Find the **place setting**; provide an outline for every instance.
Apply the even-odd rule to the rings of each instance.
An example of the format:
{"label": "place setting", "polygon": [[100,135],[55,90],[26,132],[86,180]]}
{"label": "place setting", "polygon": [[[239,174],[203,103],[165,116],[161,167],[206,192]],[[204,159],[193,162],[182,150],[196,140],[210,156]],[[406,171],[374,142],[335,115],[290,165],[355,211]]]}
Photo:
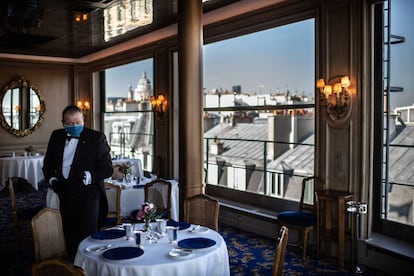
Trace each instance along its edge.
{"label": "place setting", "polygon": [[105,258],[111,260],[124,260],[131,259],[139,257],[144,254],[144,250],[139,247],[129,246],[125,246],[121,247],[118,247],[109,249],[103,252],[103,258]]}
{"label": "place setting", "polygon": [[97,240],[109,240],[121,238],[126,236],[126,230],[121,229],[117,228],[113,228],[115,229],[109,229],[96,232],[95,232],[91,234],[91,238]]}
{"label": "place setting", "polygon": [[167,222],[167,227],[176,227],[180,228],[177,230],[183,230],[187,229],[191,227],[191,224],[183,221],[179,221],[169,220]]}
{"label": "place setting", "polygon": [[[144,254],[144,250],[139,246],[139,241],[137,240],[133,243],[138,246],[133,246],[129,245],[123,246],[120,242],[123,240],[129,241],[134,239],[133,236],[133,224],[124,224],[113,228],[107,229],[100,231],[95,232],[90,235],[91,239],[104,242],[113,241],[112,244],[99,245],[94,244],[87,247],[84,250],[90,253],[97,254],[102,253],[102,258],[110,260],[126,260],[136,258]],[[118,246],[113,245],[118,243]]]}
{"label": "place setting", "polygon": [[181,240],[177,242],[178,247],[185,250],[193,250],[206,249],[215,245],[216,245],[216,241],[208,238],[200,237],[195,237],[193,238],[188,238]]}
{"label": "place setting", "polygon": [[[91,234],[90,239],[91,239],[97,242],[103,242],[107,243],[111,241],[114,242],[117,240],[126,236],[126,231],[122,229],[114,228],[95,232]],[[93,244],[85,248],[85,251],[89,253],[98,254],[103,252],[109,249],[114,246],[111,244]]]}
{"label": "place setting", "polygon": [[187,230],[183,232],[185,237],[188,233],[198,233],[199,230],[201,234],[202,233],[208,232],[208,228],[203,226],[197,225],[192,225],[186,222],[182,222],[168,221],[166,226],[167,236],[170,244],[173,244],[175,247],[171,249],[168,253],[169,257],[176,258],[184,258],[190,256],[195,250],[206,249],[216,245],[216,241],[208,238],[201,237],[185,238],[178,241],[178,232],[180,231]]}
{"label": "place setting", "polygon": [[184,239],[177,241],[177,240],[176,236],[170,235],[169,236],[170,243],[175,244],[177,247],[172,248],[168,253],[169,256],[175,258],[182,258],[190,256],[194,251],[199,250],[206,249],[216,245],[216,241],[215,241],[211,239],[201,237],[189,238]]}

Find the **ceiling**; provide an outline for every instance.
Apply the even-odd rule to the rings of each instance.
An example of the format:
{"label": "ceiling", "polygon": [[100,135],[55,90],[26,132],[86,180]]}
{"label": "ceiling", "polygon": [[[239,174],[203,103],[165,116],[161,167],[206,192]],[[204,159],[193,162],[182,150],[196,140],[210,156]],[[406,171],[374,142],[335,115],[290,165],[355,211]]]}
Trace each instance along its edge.
{"label": "ceiling", "polygon": [[[128,31],[112,39],[105,41],[104,34],[104,10],[114,6],[118,6],[122,3],[126,13],[132,13],[126,9],[131,0],[2,0],[0,4],[0,53],[11,54],[19,54],[73,58],[78,58],[109,47],[169,25],[176,23],[177,19],[177,0],[137,0],[138,5],[152,2],[153,20],[151,24]],[[241,0],[210,0],[203,4],[203,11],[207,12]],[[88,19],[83,22],[75,22],[75,16],[86,14]]]}

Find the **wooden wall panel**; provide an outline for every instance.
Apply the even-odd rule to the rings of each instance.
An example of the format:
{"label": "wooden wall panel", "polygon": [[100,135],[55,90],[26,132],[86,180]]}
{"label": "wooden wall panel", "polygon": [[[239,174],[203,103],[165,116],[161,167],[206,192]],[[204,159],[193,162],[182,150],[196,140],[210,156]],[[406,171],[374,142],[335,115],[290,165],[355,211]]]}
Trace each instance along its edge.
{"label": "wooden wall panel", "polygon": [[[352,1],[334,1],[327,4],[323,10],[324,23],[322,36],[325,52],[321,52],[324,67],[321,71],[326,73],[323,76],[330,85],[338,82],[340,77],[346,75],[350,76],[352,85],[355,85],[353,70],[352,65],[355,63],[353,54],[354,48],[351,37],[353,28],[351,23],[352,5]],[[350,108],[342,115],[338,117],[332,114],[326,114],[325,120],[320,121],[321,126],[325,130],[320,132],[325,134],[325,153],[323,158],[325,166],[324,177],[325,180],[325,189],[330,189],[346,191],[351,191],[350,180],[352,178],[351,165],[351,153],[353,146],[351,142],[360,142],[350,138],[356,132],[351,126],[356,117],[355,114],[354,105],[350,104]],[[350,103],[355,102],[355,95],[350,95]],[[321,112],[326,113],[326,109],[323,107]]]}
{"label": "wooden wall panel", "polygon": [[61,120],[61,112],[66,105],[71,101],[72,95],[72,75],[71,66],[67,65],[54,65],[42,63],[35,63],[16,61],[17,62],[0,60],[0,86],[2,87],[10,81],[14,77],[19,75],[31,81],[32,85],[39,89],[41,94],[45,101],[46,107],[46,111],[44,115],[44,120],[41,126],[30,135],[19,138],[12,135],[2,128],[0,128],[0,152],[4,153],[13,151],[18,152],[23,152],[25,147],[32,146],[36,149],[45,150],[51,133],[54,129],[62,127]]}

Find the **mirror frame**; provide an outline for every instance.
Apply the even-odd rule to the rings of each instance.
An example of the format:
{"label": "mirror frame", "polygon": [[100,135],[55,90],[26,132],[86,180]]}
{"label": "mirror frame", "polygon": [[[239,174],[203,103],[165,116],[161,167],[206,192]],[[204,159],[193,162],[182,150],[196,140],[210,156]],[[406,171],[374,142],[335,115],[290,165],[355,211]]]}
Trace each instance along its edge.
{"label": "mirror frame", "polygon": [[[18,137],[24,137],[33,133],[35,129],[37,129],[42,123],[44,119],[43,115],[45,114],[46,108],[45,102],[40,93],[40,90],[36,88],[31,84],[29,80],[27,80],[22,77],[19,77],[7,83],[1,90],[0,109],[0,125],[10,133]],[[7,92],[14,88],[24,88],[28,89],[28,91],[32,90],[35,92],[39,99],[40,104],[39,117],[36,123],[32,127],[20,130],[21,129],[16,129],[9,125],[6,120],[3,113],[3,101],[5,96]]]}

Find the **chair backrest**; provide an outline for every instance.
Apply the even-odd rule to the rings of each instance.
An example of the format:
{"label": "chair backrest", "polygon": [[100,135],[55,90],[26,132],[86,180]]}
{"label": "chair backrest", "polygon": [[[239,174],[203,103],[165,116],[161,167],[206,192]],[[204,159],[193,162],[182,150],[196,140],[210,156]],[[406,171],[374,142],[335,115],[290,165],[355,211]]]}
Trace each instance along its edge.
{"label": "chair backrest", "polygon": [[107,193],[110,191],[115,191],[116,195],[115,207],[114,205],[113,207],[112,201],[108,203],[109,210],[108,213],[107,218],[116,218],[116,223],[117,225],[121,224],[121,195],[122,189],[120,185],[113,184],[113,183],[106,182],[104,183]]}
{"label": "chair backrest", "polygon": [[198,194],[184,200],[184,220],[189,223],[201,225],[208,227],[216,231],[218,231],[219,206],[219,202],[215,199],[205,194]]}
{"label": "chair backrest", "polygon": [[53,258],[54,259],[49,259],[36,262],[32,266],[32,276],[48,276],[52,275],[67,276],[87,276],[86,272],[80,267],[76,266],[68,261],[63,259]]}
{"label": "chair backrest", "polygon": [[38,261],[56,257],[67,257],[67,252],[62,223],[61,215],[59,211],[55,209],[47,208],[43,208],[37,215],[33,217],[31,223],[34,246],[35,260]]}
{"label": "chair backrest", "polygon": [[122,166],[122,164],[114,164],[112,165],[113,169],[112,179],[121,179],[123,178],[123,174],[120,170],[120,169]]}
{"label": "chair backrest", "polygon": [[282,275],[283,268],[286,251],[287,242],[288,238],[288,229],[286,226],[282,226],[280,230],[279,235],[277,239],[275,254],[274,259],[273,270],[272,274],[273,276],[277,276]]}
{"label": "chair backrest", "polygon": [[165,218],[170,220],[171,214],[171,191],[172,187],[170,182],[161,179],[157,179],[147,184],[144,188],[145,194],[145,201],[148,202],[153,203],[158,213],[166,214]]}
{"label": "chair backrest", "polygon": [[308,211],[315,212],[316,205],[315,198],[315,186],[317,178],[314,176],[310,176],[312,177],[307,177],[302,180],[302,188],[300,201],[299,206],[299,211],[303,211],[307,210]]}
{"label": "chair backrest", "polygon": [[16,200],[13,183],[12,178],[9,177],[8,180],[8,185],[9,195],[11,203],[13,219],[15,222],[16,224],[17,220],[17,209]]}

